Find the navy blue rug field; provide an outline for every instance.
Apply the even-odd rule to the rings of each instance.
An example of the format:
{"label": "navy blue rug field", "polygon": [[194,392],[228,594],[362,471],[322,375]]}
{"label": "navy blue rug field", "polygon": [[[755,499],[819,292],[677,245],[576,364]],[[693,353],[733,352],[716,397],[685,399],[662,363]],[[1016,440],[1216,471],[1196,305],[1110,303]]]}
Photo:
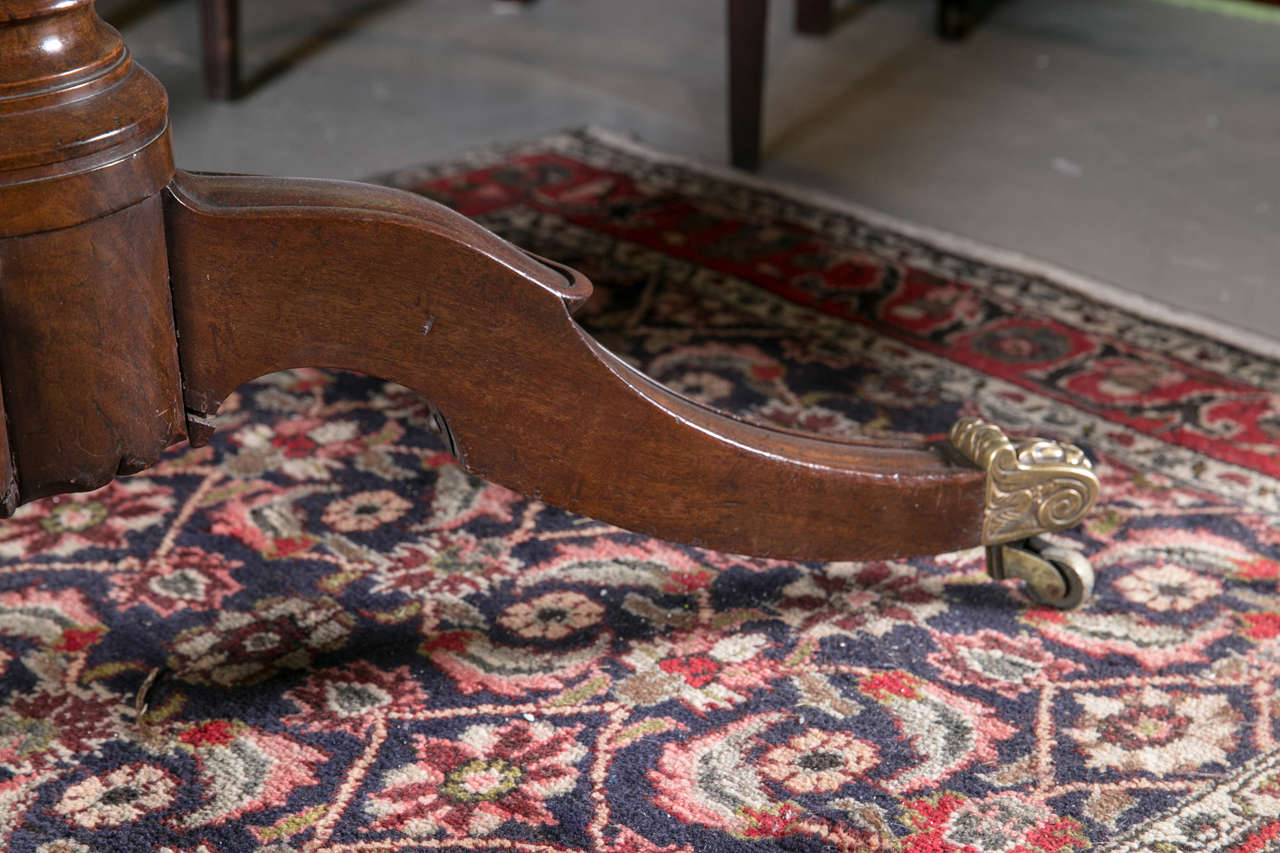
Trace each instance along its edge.
{"label": "navy blue rug field", "polygon": [[980,551],[868,563],[795,564],[678,547],[576,516],[466,475],[446,453],[420,397],[377,379],[308,369],[272,375],[241,388],[225,406],[211,446],[174,448],[159,467],[96,492],[33,503],[0,527],[0,848],[27,853],[152,849],[181,853],[462,850],[680,852],[893,850],[905,853],[1067,853],[1081,849],[1258,852],[1280,846],[1280,453],[1280,365],[1101,305],[1040,278],[956,255],[818,203],[711,175],[586,133],[562,135],[386,176],[386,182],[445,201],[528,249],[582,269],[598,289],[579,319],[608,346],[676,390],[758,421],[840,437],[901,430],[939,437],[958,416],[983,416],[1011,430],[1082,442],[1097,459],[1104,500],[1083,528],[1062,535],[1088,552],[1100,576],[1095,599],[1072,614],[1033,607],[1019,587],[987,580]]}

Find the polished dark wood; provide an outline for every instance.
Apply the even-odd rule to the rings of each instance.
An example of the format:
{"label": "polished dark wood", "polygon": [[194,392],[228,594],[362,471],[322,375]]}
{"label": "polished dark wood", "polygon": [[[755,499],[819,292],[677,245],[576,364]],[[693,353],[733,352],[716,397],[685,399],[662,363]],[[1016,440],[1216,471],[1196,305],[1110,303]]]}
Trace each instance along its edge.
{"label": "polished dark wood", "polygon": [[186,436],[173,317],[167,280],[166,248],[160,197],[153,196],[128,208],[76,226],[6,239],[0,248],[4,287],[0,288],[0,374],[5,392],[10,446],[19,463],[21,496],[24,501],[64,492],[98,488],[118,474],[134,473],[154,464],[167,446]]}
{"label": "polished dark wood", "polygon": [[206,95],[213,100],[231,100],[237,96],[240,82],[241,49],[240,28],[240,0],[198,0],[202,54],[202,69]]}
{"label": "polished dark wood", "polygon": [[[528,256],[446,208],[400,191],[343,182],[179,175],[167,192],[166,221],[187,408],[207,416],[241,383],[274,370],[305,365],[350,369],[386,378],[420,391],[440,413],[458,457],[473,473],[571,510],[657,536],[727,550],[814,560],[948,551],[976,541],[986,480],[978,470],[951,461],[941,451],[905,442],[844,444],[757,427],[699,406],[650,381],[594,342],[571,319],[570,310],[588,296],[591,284],[573,271]],[[918,508],[930,507],[926,524]]]}
{"label": "polished dark wood", "polygon": [[156,80],[130,60],[118,33],[96,16],[90,0],[0,0],[0,163],[0,238],[69,227],[118,211],[152,196],[169,181],[174,169],[169,143],[166,93]]}
{"label": "polished dark wood", "polygon": [[0,160],[0,369],[11,470],[5,480],[3,508],[59,492],[98,488],[118,474],[132,473],[154,463],[164,448],[185,434],[159,193],[174,173],[168,138],[166,95],[157,81],[131,61],[118,34],[100,21],[88,0],[0,3]]}
{"label": "polished dark wood", "polygon": [[7,431],[0,453],[0,512],[56,492],[90,489],[154,463],[163,447],[182,440],[207,441],[220,403],[241,383],[277,369],[310,366],[355,370],[399,382],[422,393],[438,413],[450,446],[468,470],[552,504],[660,537],[734,552],[802,559],[858,559],[926,554],[980,544],[986,474],[944,448],[906,439],[842,442],[756,426],[693,403],[638,373],[593,340],[571,318],[592,288],[581,274],[524,253],[456,213],[412,194],[356,183],[195,174],[175,170],[169,153],[164,92],[125,52],[117,34],[98,20],[88,0],[0,1],[0,47],[17,60],[0,68],[0,250],[0,378]]}

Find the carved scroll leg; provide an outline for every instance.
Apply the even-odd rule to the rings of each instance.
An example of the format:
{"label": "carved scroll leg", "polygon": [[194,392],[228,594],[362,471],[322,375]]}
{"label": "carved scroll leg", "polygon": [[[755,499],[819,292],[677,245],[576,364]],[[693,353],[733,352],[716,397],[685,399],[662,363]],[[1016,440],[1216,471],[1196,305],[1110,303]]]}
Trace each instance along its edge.
{"label": "carved scroll leg", "polygon": [[591,292],[581,275],[532,258],[450,210],[409,193],[352,183],[178,174],[165,207],[186,407],[199,419],[211,414],[237,385],[277,369],[306,366],[351,369],[417,389],[435,407],[460,460],[472,472],[543,501],[661,538],[738,553],[804,560],[858,560],[933,554],[978,546],[983,515],[984,474],[943,447],[903,440],[840,442],[754,426],[691,402],[644,376],[601,347],[573,321],[569,311]]}
{"label": "carved scroll leg", "polygon": [[1065,609],[1074,608],[1092,595],[1094,572],[1082,553],[1048,543],[1039,534],[1066,529],[1079,523],[1097,501],[1099,482],[1083,452],[1074,445],[1039,439],[1012,442],[999,427],[973,418],[958,421],[951,430],[951,442],[961,454],[987,471],[986,508],[981,536],[987,552],[988,571],[997,580],[1015,576],[1026,581],[1031,595],[1038,602]]}

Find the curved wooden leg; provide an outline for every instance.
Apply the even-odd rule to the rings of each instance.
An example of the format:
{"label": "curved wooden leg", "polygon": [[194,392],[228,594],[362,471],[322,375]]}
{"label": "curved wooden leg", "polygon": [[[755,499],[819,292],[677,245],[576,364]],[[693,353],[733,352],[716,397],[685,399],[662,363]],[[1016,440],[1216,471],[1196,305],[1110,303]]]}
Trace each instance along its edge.
{"label": "curved wooden leg", "polygon": [[424,393],[446,424],[457,455],[472,472],[559,506],[661,537],[725,550],[799,559],[852,559],[935,553],[979,544],[985,480],[981,471],[940,448],[900,442],[838,442],[757,427],[704,408],[656,384],[602,348],[573,322],[569,311],[590,293],[590,284],[572,271],[532,258],[445,208],[405,192],[349,183],[179,174],[169,191],[165,220],[187,408],[202,420],[239,384],[272,370],[307,365],[352,369],[396,381]]}

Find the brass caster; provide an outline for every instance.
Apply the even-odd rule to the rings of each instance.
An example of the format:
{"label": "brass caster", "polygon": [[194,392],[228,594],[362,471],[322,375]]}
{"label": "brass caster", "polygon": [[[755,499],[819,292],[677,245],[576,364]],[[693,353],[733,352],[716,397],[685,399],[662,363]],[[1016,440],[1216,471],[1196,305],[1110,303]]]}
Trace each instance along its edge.
{"label": "brass caster", "polygon": [[986,547],[989,574],[995,579],[1018,578],[1027,582],[1028,594],[1036,603],[1064,610],[1074,609],[1092,595],[1095,579],[1092,567],[1081,552],[1053,545],[1040,537],[1033,537],[1018,542]]}

